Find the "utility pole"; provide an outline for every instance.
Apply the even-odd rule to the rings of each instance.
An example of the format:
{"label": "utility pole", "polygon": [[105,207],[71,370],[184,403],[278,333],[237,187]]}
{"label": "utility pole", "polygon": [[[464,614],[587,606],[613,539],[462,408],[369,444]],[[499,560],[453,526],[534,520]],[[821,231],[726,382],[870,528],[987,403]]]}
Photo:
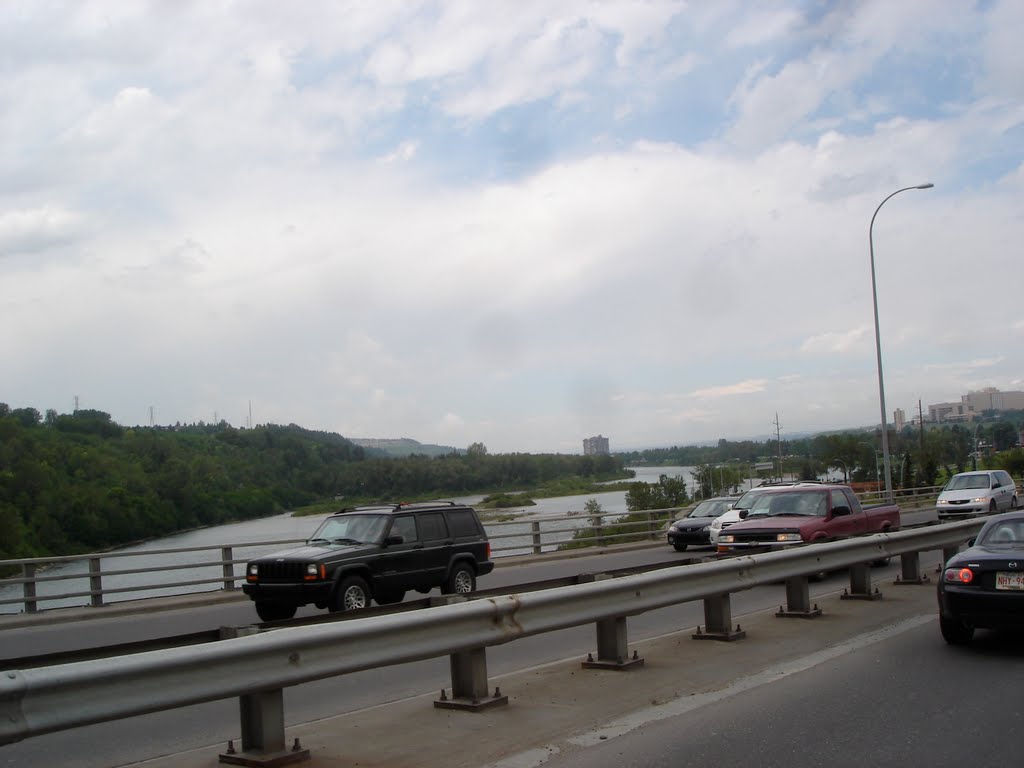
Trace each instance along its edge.
{"label": "utility pole", "polygon": [[919,448],[921,452],[923,462],[924,440],[923,413],[921,401],[919,398]]}
{"label": "utility pole", "polygon": [[780,481],[784,480],[783,473],[782,447],[781,442],[781,426],[779,420],[778,414],[776,411],[774,424],[776,428],[777,440],[777,446],[779,469],[779,479]]}

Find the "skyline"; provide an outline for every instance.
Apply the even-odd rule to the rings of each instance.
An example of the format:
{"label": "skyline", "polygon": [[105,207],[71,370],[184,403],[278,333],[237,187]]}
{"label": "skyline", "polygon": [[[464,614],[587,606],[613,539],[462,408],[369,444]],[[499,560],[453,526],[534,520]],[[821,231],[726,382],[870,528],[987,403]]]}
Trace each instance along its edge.
{"label": "skyline", "polygon": [[394,4],[322,3],[296,11],[276,3],[39,3],[0,6],[0,402],[63,412],[75,399],[128,424],[209,422],[252,423],[294,424],[357,438],[401,438],[461,448],[480,441],[492,452],[579,452],[584,437],[601,434],[623,447],[683,445],[773,432],[777,412],[785,436],[879,424],[868,229],[876,205],[902,187],[934,182],[935,188],[901,193],[880,209],[873,232],[887,417],[988,387],[1023,390],[1024,321],[1016,316],[1014,244],[1024,236],[1024,90],[1016,42],[1024,27],[1024,5],[1011,2],[767,2],[595,2],[488,4],[455,1]]}

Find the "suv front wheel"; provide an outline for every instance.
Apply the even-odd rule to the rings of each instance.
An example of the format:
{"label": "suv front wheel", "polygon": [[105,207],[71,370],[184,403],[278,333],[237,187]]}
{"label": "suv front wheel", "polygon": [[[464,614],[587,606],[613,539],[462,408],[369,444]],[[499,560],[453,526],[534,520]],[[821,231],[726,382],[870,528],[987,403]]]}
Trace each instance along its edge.
{"label": "suv front wheel", "polygon": [[359,576],[352,575],[344,578],[339,585],[333,596],[330,610],[334,612],[356,610],[368,607],[370,603],[370,591],[367,582]]}
{"label": "suv front wheel", "polygon": [[466,594],[475,591],[476,585],[476,578],[475,573],[471,567],[464,563],[459,563],[453,567],[443,587],[442,591],[446,594]]}

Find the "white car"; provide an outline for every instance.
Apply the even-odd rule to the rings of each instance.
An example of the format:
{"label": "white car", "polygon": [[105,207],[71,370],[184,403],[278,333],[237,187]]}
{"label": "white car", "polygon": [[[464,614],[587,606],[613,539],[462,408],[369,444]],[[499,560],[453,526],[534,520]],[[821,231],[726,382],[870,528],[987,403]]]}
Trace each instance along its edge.
{"label": "white car", "polygon": [[954,475],[939,494],[936,504],[936,509],[939,519],[945,519],[969,515],[974,516],[1018,508],[1018,499],[1016,485],[1008,472],[1001,470],[964,472]]}

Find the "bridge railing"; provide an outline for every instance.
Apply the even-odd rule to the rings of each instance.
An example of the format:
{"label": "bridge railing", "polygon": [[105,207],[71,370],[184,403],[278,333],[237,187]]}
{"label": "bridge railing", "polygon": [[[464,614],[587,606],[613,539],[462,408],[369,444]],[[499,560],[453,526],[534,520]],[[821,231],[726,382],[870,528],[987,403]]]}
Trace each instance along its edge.
{"label": "bridge railing", "polygon": [[977,532],[984,520],[971,520],[671,568],[546,590],[467,600],[465,596],[453,597],[450,604],[403,613],[261,632],[256,628],[237,637],[200,645],[0,673],[0,745],[79,726],[239,696],[243,753],[255,764],[267,764],[285,750],[283,688],[353,672],[450,655],[453,696],[440,695],[434,706],[478,711],[507,701],[506,697],[488,694],[486,648],[535,635],[592,623],[596,625],[598,656],[582,666],[625,669],[643,660],[628,656],[627,617],[695,600],[704,600],[705,626],[694,638],[733,640],[743,635],[732,629],[729,595],[752,587],[785,582],[787,608],[776,615],[813,618],[822,612],[808,605],[808,574],[849,567],[851,585],[847,598],[873,599],[867,563],[896,556],[917,571],[921,551],[941,549],[946,557]]}
{"label": "bridge railing", "polygon": [[[306,539],[282,539],[253,542],[236,542],[204,546],[90,553],[84,555],[0,560],[0,571],[18,569],[21,575],[0,580],[0,613],[36,612],[43,608],[77,606],[99,607],[109,603],[133,599],[235,589],[244,579],[244,564],[249,560],[282,547],[301,544]],[[668,523],[692,507],[675,507],[637,512],[602,512],[596,516],[583,512],[533,518],[521,513],[511,520],[487,520],[488,512],[482,514],[494,557],[539,554],[578,547],[604,546],[633,541],[660,541]],[[934,494],[906,494],[897,500],[907,508],[934,501]]]}

